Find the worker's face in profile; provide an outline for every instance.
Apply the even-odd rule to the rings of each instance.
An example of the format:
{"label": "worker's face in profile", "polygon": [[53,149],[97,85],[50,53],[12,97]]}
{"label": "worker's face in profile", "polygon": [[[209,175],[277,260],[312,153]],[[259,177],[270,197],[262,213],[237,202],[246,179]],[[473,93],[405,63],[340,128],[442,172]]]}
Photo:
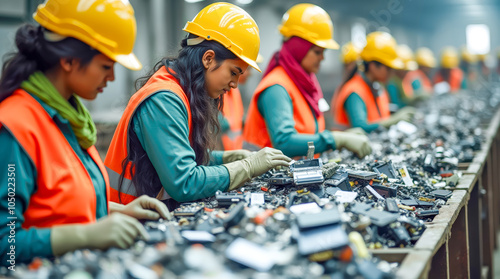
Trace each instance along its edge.
{"label": "worker's face in profile", "polygon": [[319,71],[321,62],[324,58],[324,48],[319,47],[315,45],[313,45],[309,50],[306,55],[301,62],[301,65],[304,70],[308,73],[316,73]]}
{"label": "worker's face in profile", "polygon": [[214,60],[215,56],[212,56],[211,52],[215,55],[212,50],[208,50],[203,57],[203,63],[205,67],[205,87],[210,97],[216,99],[233,88],[237,88],[239,79],[240,76],[247,70],[248,64],[239,58],[233,59],[227,59],[219,63]]}
{"label": "worker's face in profile", "polygon": [[67,85],[71,91],[83,99],[92,100],[96,98],[98,93],[102,93],[104,88],[107,86],[107,82],[115,80],[114,71],[114,66],[115,62],[103,54],[99,54],[94,56],[88,64],[82,67],[81,66],[79,61],[74,59],[70,61],[71,67],[68,72],[67,79]]}
{"label": "worker's face in profile", "polygon": [[387,66],[382,64],[374,64],[374,67],[371,68],[373,72],[372,73],[375,80],[383,83],[387,83],[388,80],[391,75],[393,70]]}

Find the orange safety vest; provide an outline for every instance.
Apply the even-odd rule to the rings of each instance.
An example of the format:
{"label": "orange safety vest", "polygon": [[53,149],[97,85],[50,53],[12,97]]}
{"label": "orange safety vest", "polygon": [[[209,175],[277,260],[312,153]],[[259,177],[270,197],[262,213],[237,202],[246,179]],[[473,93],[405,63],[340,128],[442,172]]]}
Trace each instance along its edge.
{"label": "orange safety vest", "polygon": [[309,106],[306,100],[298,88],[282,67],[278,66],[262,79],[255,91],[250,104],[243,134],[244,144],[244,148],[251,150],[258,150],[264,147],[272,147],[272,145],[265,121],[258,109],[258,99],[261,93],[270,86],[277,85],[283,86],[290,96],[292,101],[293,109],[294,127],[298,133],[305,134],[313,134],[322,132],[325,128],[325,121],[322,113],[317,119],[318,127],[318,131],[316,131],[315,117],[313,112]]}
{"label": "orange safety vest", "polygon": [[[33,227],[45,228],[63,224],[86,223],[96,222],[96,196],[95,189],[90,176],[85,167],[63,134],[54,121],[39,102],[23,89],[17,89],[13,94],[0,103],[0,126],[9,130],[13,135],[32,161],[36,169],[36,190],[31,197],[24,213],[24,222],[21,226],[26,229]],[[99,168],[106,184],[106,198],[109,206],[109,180],[104,166],[95,147],[93,146],[86,150]],[[18,170],[14,170],[15,176],[22,175]],[[15,168],[15,162],[11,162]]]}
{"label": "orange safety vest", "polygon": [[422,86],[423,90],[427,93],[431,93],[432,91],[432,86],[430,81],[423,71],[422,71],[418,69],[416,70],[407,72],[402,81],[402,85],[404,92],[407,96],[408,97],[413,97],[414,93],[413,87],[412,84],[415,80],[419,80]]}
{"label": "orange safety vest", "polygon": [[243,145],[242,126],[244,110],[240,92],[238,88],[233,88],[226,94],[224,94],[224,104],[222,112],[224,116],[227,120],[229,122],[230,128],[228,132],[222,135],[222,142],[225,150],[232,150],[241,149]]}
{"label": "orange safety vest", "polygon": [[[188,125],[190,133],[189,137],[191,140],[191,111],[189,101],[178,80],[167,72],[166,68],[162,67],[153,75],[143,87],[132,96],[123,114],[117,127],[111,142],[104,162],[109,174],[111,187],[110,192],[111,193],[110,200],[119,203],[126,204],[134,200],[138,195],[136,189],[132,182],[132,177],[130,173],[131,162],[127,162],[126,169],[121,189],[119,188],[120,176],[123,170],[122,163],[128,155],[129,148],[128,143],[128,133],[133,115],[142,102],[156,93],[163,91],[171,91],[180,97],[186,108],[188,115]],[[164,190],[163,195],[160,199],[169,199],[170,197]],[[119,189],[121,193],[119,198]]]}
{"label": "orange safety vest", "polygon": [[[452,68],[450,72],[450,76],[448,82],[450,86],[450,91],[453,92],[459,91],[463,82],[464,75],[463,71],[459,68]],[[434,84],[444,81],[444,80],[440,72],[438,71],[435,76],[434,79]]]}
{"label": "orange safety vest", "polygon": [[334,127],[335,130],[344,130],[351,127],[344,106],[346,99],[354,92],[358,94],[365,104],[367,111],[367,120],[370,124],[388,118],[390,115],[388,94],[383,87],[381,95],[375,98],[370,87],[359,73],[356,73],[340,90],[337,95],[337,92],[332,100]]}

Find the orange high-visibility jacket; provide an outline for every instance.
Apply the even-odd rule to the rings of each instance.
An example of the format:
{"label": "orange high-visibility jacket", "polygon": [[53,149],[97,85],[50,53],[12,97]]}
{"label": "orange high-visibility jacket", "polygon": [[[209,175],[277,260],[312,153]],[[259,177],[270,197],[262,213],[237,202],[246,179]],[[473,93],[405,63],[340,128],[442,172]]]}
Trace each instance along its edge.
{"label": "orange high-visibility jacket", "polygon": [[[188,99],[177,79],[167,72],[166,68],[162,67],[153,75],[143,87],[132,96],[120,120],[113,137],[104,162],[110,177],[111,192],[110,200],[119,203],[126,204],[134,200],[138,195],[135,187],[132,182],[132,178],[130,174],[130,162],[127,163],[123,181],[121,188],[119,186],[120,180],[120,176],[123,170],[122,165],[123,160],[128,156],[129,147],[128,144],[128,133],[133,115],[142,102],[154,94],[163,91],[170,91],[178,95],[184,104],[188,115],[188,124],[191,140],[191,113],[190,104]],[[162,199],[171,198],[165,191]],[[121,192],[119,197],[119,190]]]}
{"label": "orange high-visibility jacket", "polygon": [[390,116],[389,101],[387,93],[383,87],[381,95],[375,98],[369,85],[364,80],[360,74],[356,73],[340,90],[333,98],[332,104],[333,110],[332,110],[334,122],[334,129],[339,130],[344,130],[351,127],[348,117],[344,108],[344,104],[347,98],[354,92],[358,94],[365,104],[367,111],[367,122],[372,123],[377,122]]}
{"label": "orange high-visibility jacket", "polygon": [[[451,92],[455,92],[460,90],[463,82],[464,76],[464,75],[463,71],[459,68],[452,68],[450,72],[450,76],[448,82],[450,86],[450,90]],[[444,80],[440,72],[438,71],[435,76],[434,79],[434,84],[444,81]]]}
{"label": "orange high-visibility jacket", "polygon": [[[257,150],[266,147],[272,147],[272,145],[265,121],[258,109],[258,99],[261,93],[270,86],[277,85],[283,86],[291,97],[293,108],[293,116],[297,132],[303,134],[316,134],[316,126],[314,113],[309,106],[306,100],[298,88],[282,67],[278,66],[262,79],[257,88],[252,98],[244,128],[243,137],[245,143],[245,147],[253,150]],[[317,118],[318,128],[318,133],[324,131],[325,127],[325,121],[322,114]]]}
{"label": "orange high-visibility jacket", "polygon": [[222,113],[229,123],[230,127],[229,131],[225,134],[222,135],[222,142],[225,150],[232,150],[241,149],[243,145],[242,126],[244,111],[243,105],[240,92],[238,88],[233,88],[226,94],[224,94],[224,104]]}
{"label": "orange high-visibility jacket", "polygon": [[411,71],[406,74],[402,81],[402,85],[404,92],[407,96],[408,97],[413,97],[414,93],[414,92],[412,84],[415,80],[419,80],[424,91],[428,93],[432,93],[432,85],[429,79],[425,74],[424,72],[419,69],[413,71]]}
{"label": "orange high-visibility jacket", "polygon": [[[0,128],[4,127],[10,131],[25,151],[33,163],[36,169],[36,191],[31,197],[24,215],[25,220],[21,227],[26,229],[32,227],[51,227],[55,225],[79,223],[90,223],[96,221],[96,195],[93,183],[85,167],[57,125],[39,102],[24,90],[18,89],[10,96],[0,103]],[[104,166],[95,147],[93,146],[86,150],[99,168],[106,184],[107,202],[109,206],[109,180]]]}

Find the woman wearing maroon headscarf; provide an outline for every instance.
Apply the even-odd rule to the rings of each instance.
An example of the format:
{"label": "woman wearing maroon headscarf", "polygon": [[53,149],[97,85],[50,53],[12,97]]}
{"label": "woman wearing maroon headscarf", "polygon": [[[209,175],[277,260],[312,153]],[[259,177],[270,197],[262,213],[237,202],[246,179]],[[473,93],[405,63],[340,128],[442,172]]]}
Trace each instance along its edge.
{"label": "woman wearing maroon headscarf", "polygon": [[333,24],[328,14],[321,8],[312,4],[298,4],[289,9],[283,17],[280,32],[284,37],[284,42],[280,51],[274,54],[252,98],[249,109],[243,134],[244,140],[244,148],[251,150],[258,150],[264,147],[273,147],[279,149],[287,156],[306,156],[308,148],[308,142],[314,142],[316,152],[320,153],[332,149],[339,149],[343,147],[353,152],[360,158],[372,153],[367,136],[344,132],[335,132],[325,131],[325,124],[323,112],[329,109],[315,75],[319,70],[325,48],[338,49],[338,45],[333,39]]}

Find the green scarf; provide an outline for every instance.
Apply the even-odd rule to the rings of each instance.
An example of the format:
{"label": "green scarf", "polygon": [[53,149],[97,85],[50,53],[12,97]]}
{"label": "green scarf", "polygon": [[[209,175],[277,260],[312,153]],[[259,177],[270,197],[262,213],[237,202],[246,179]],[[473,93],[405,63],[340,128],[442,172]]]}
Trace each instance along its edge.
{"label": "green scarf", "polygon": [[68,120],[73,131],[80,145],[83,149],[87,149],[95,144],[96,140],[96,130],[95,125],[88,111],[75,94],[73,97],[75,107],[72,106],[69,101],[63,98],[62,96],[42,72],[39,71],[34,73],[26,80],[21,83],[21,88],[25,90],[39,98],[48,105],[54,109],[64,118]]}

